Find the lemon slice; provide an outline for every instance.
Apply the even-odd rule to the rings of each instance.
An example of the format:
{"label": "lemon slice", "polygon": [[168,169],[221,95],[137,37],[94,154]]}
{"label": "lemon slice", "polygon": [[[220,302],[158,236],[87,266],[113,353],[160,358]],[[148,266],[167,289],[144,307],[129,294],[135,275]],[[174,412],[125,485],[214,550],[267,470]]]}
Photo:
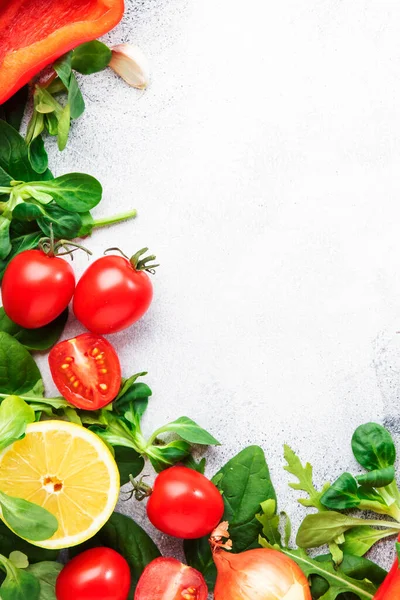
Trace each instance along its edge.
{"label": "lemon slice", "polygon": [[114,459],[110,451],[100,438],[92,432],[78,425],[63,421],[49,420],[28,425],[25,438],[12,444],[0,454],[0,490],[12,496],[25,499],[44,507],[58,519],[59,527],[51,539],[33,543],[46,549],[60,549],[79,544],[93,536],[108,520],[114,509],[118,499],[120,484],[119,473]]}

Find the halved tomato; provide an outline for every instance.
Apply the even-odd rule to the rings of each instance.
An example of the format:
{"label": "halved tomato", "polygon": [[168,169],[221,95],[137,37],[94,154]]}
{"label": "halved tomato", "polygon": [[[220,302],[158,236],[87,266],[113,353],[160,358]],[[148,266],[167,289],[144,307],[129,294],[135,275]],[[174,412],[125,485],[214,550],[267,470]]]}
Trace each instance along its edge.
{"label": "halved tomato", "polygon": [[71,339],[63,341],[54,346],[49,355],[49,364],[54,382],[60,392],[65,399],[76,407],[88,410],[96,410],[108,404],[117,396],[121,382],[121,369],[118,357],[112,345],[101,336],[85,333]]}
{"label": "halved tomato", "polygon": [[207,600],[208,590],[206,583],[201,573],[195,569],[181,563],[177,560],[173,558],[165,558],[161,557],[154,560],[145,568],[139,581],[136,590],[134,600]]}

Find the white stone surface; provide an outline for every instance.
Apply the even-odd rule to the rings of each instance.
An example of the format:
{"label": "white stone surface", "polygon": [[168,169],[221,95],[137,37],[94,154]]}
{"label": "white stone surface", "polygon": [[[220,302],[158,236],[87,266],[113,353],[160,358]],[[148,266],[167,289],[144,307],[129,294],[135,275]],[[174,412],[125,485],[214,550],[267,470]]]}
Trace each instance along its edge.
{"label": "white stone surface", "polygon": [[[152,84],[146,93],[130,89],[110,71],[81,79],[88,111],[73,126],[71,141],[61,156],[49,141],[51,163],[56,174],[76,170],[95,174],[104,185],[104,199],[96,214],[104,215],[136,207],[140,216],[133,222],[97,232],[87,243],[98,257],[105,248],[119,244],[128,254],[147,244],[157,255],[162,265],[154,278],[155,300],[147,316],[128,331],[109,337],[119,351],[125,375],[145,369],[154,392],[144,427],[148,431],[185,413],[219,436],[224,446],[207,453],[209,474],[246,444],[259,443],[265,450],[281,505],[298,523],[305,513],[287,485],[289,477],[283,470],[282,444],[286,442],[314,465],[316,482],[334,478],[346,469],[357,469],[350,451],[350,437],[356,426],[371,419],[386,423],[400,444],[398,408],[400,370],[400,238],[400,84],[399,3],[392,0],[343,2],[336,0],[250,0],[128,0],[124,20],[106,39],[111,43],[132,42],[141,46],[152,63]],[[142,506],[122,505],[129,512],[151,532]],[[157,536],[163,551],[179,554],[180,544]],[[377,553],[381,564],[390,564],[391,542]],[[72,319],[65,337],[82,331]],[[84,256],[76,261],[80,273],[87,264]],[[40,358],[41,367],[48,374],[45,356]],[[55,389],[47,376],[49,393]]]}

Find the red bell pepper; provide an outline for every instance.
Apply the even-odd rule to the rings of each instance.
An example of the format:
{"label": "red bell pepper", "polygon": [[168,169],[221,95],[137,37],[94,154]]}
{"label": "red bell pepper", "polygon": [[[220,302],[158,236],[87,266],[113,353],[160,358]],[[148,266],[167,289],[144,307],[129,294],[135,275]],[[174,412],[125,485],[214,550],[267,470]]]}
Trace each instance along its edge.
{"label": "red bell pepper", "polygon": [[373,599],[374,600],[400,600],[400,567],[398,558],[396,558],[392,568],[379,588]]}
{"label": "red bell pepper", "polygon": [[45,67],[70,50],[83,43],[97,38],[110,30],[121,20],[124,10],[124,0],[0,0],[0,104],[3,103]]}

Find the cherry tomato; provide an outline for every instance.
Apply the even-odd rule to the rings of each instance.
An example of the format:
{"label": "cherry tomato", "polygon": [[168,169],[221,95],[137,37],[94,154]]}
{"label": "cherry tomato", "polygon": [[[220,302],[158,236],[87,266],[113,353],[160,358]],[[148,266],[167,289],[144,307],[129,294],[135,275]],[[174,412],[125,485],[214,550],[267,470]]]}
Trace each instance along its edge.
{"label": "cherry tomato", "polygon": [[199,538],[212,532],[221,520],[224,512],[224,505],[222,497],[215,485],[199,472],[182,466],[174,466],[160,473],[156,478],[152,492],[147,505],[147,514],[153,525],[161,531],[172,536],[185,539]]}
{"label": "cherry tomato", "polygon": [[68,402],[79,408],[89,410],[96,410],[108,404],[117,396],[121,382],[121,369],[118,357],[112,345],[101,336],[85,333],[71,339],[60,342],[53,347],[49,355],[49,365],[54,382],[60,392]]}
{"label": "cherry tomato", "polygon": [[143,572],[136,589],[134,600],[207,600],[208,592],[207,586],[202,574],[193,568],[185,565],[173,558],[157,558],[148,565]]}
{"label": "cherry tomato", "polygon": [[130,568],[127,562],[122,556],[112,549],[101,547],[88,550],[75,557],[63,568],[56,581],[56,600],[127,600],[130,588],[131,580]]}
{"label": "cherry tomato", "polygon": [[154,265],[147,266],[148,260],[153,260],[155,256],[139,260],[140,255],[148,249],[144,249],[129,260],[127,257],[111,255],[102,257],[90,265],[77,284],[74,298],[73,309],[76,317],[88,330],[98,334],[109,334],[125,329],[141,318],[148,309],[152,301],[153,291],[152,285],[146,270],[152,272]]}
{"label": "cherry tomato", "polygon": [[1,287],[4,310],[10,319],[24,328],[39,328],[51,322],[63,312],[71,300],[75,289],[75,278],[71,266],[64,259],[48,255],[40,250],[29,250],[20,253],[12,259],[6,268]]}

